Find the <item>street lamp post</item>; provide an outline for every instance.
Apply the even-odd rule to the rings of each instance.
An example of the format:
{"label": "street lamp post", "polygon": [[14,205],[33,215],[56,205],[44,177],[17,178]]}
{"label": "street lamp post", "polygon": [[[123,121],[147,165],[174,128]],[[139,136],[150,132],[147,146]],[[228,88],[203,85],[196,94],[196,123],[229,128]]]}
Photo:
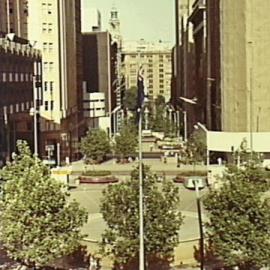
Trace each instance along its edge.
{"label": "street lamp post", "polygon": [[[184,130],[184,140],[186,143],[187,139],[187,111],[185,110],[183,110]],[[198,98],[194,97],[192,99],[184,97],[179,97],[179,99],[180,99],[186,103],[193,105],[196,105],[197,103],[197,99]]]}
{"label": "street lamp post", "polygon": [[198,215],[198,220],[200,236],[200,246],[199,244],[200,250],[200,269],[203,270],[204,268],[204,237],[203,232],[202,215],[201,206],[199,190],[198,181],[197,179],[194,179],[193,182],[195,188],[196,194],[196,200]]}
{"label": "street lamp post", "polygon": [[37,120],[37,116],[38,112],[36,108],[34,107],[33,107],[29,109],[31,110],[30,111],[29,113],[32,117],[33,115],[34,123],[34,155],[37,156],[38,156],[38,132],[37,128],[38,130],[37,124],[38,126]]}
{"label": "street lamp post", "polygon": [[8,160],[9,162],[10,158],[10,137],[9,124],[8,120],[7,107],[5,106],[3,107],[4,115],[4,122],[5,126],[6,138],[6,151],[7,149],[6,160]]}

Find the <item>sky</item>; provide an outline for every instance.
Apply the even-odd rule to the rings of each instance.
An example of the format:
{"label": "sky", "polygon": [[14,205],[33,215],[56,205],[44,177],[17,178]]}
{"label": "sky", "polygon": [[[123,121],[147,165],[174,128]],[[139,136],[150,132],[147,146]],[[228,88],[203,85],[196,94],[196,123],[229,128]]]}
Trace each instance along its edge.
{"label": "sky", "polygon": [[108,30],[108,20],[112,6],[114,5],[118,8],[121,27],[121,32],[124,40],[138,40],[142,38],[148,41],[157,41],[162,40],[173,44],[175,39],[174,34],[175,25],[174,20],[174,0],[81,0],[82,4],[82,8],[96,8],[101,12],[102,22],[102,30]]}

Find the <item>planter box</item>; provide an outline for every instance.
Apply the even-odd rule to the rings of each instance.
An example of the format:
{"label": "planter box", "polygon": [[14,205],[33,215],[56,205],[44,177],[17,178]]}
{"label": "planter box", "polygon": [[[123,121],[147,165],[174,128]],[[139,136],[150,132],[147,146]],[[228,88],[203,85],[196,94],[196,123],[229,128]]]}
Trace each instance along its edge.
{"label": "planter box", "polygon": [[120,180],[113,176],[99,177],[83,176],[79,176],[80,184],[103,184],[112,183],[116,183]]}

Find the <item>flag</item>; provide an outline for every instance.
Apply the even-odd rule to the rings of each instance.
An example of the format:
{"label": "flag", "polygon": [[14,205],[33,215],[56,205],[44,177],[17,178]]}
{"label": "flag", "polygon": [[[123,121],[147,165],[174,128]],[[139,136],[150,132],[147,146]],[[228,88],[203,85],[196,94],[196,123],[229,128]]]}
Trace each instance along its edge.
{"label": "flag", "polygon": [[139,69],[138,73],[137,84],[137,90],[138,88],[137,97],[137,107],[142,109],[144,101],[145,97],[145,85],[144,74],[144,70],[142,66]]}

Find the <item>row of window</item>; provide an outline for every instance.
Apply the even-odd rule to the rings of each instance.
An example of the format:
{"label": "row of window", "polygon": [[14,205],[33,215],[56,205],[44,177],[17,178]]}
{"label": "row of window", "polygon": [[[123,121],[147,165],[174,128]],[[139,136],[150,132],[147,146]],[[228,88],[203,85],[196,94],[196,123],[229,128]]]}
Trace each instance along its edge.
{"label": "row of window", "polygon": [[4,107],[4,111],[5,109],[7,114],[11,114],[25,111],[29,111],[32,106],[33,106],[32,102],[26,102],[24,103],[20,103],[20,104],[18,103],[13,105],[5,106]]}
{"label": "row of window", "polygon": [[52,81],[44,81],[44,91],[51,90],[49,91],[53,91],[54,86],[54,82]]}
{"label": "row of window", "polygon": [[51,42],[44,42],[43,45],[43,52],[52,52],[53,50],[53,43]]}
{"label": "row of window", "polygon": [[32,74],[28,73],[22,73],[2,72],[4,73],[0,73],[0,81],[3,82],[27,82],[32,81]]}
{"label": "row of window", "polygon": [[50,109],[50,111],[54,110],[54,101],[44,101],[44,109],[45,111],[49,111]]}
{"label": "row of window", "polygon": [[44,62],[43,65],[43,71],[46,72],[52,72],[54,67],[54,62]]}
{"label": "row of window", "polygon": [[51,23],[44,23],[46,22],[42,23],[42,32],[45,33],[52,33],[53,29],[53,24]]}
{"label": "row of window", "polygon": [[44,15],[48,15],[46,14],[51,15],[52,13],[52,3],[47,2],[43,2],[42,5],[42,14]]}

